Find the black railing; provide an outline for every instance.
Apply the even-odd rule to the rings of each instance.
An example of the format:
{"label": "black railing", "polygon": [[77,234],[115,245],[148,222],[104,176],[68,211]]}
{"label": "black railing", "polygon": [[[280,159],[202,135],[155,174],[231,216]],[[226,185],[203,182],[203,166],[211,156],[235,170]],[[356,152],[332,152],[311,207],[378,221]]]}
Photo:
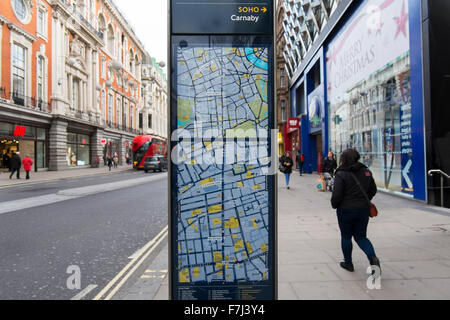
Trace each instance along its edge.
{"label": "black railing", "polygon": [[41,99],[34,97],[26,96],[20,93],[16,92],[11,92],[7,93],[6,89],[4,87],[0,87],[0,98],[10,101],[14,105],[41,111],[50,113],[52,111],[51,102],[45,101]]}

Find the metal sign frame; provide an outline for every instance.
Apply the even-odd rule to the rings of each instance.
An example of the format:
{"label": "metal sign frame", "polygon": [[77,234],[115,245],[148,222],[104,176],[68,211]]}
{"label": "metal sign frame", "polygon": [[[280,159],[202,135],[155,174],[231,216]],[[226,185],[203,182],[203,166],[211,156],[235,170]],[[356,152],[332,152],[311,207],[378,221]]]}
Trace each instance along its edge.
{"label": "metal sign frame", "polygon": [[[167,0],[168,2],[168,64],[168,127],[168,142],[170,146],[168,149],[168,159],[172,159],[172,149],[174,145],[172,141],[172,133],[177,127],[174,123],[173,119],[177,116],[176,110],[177,104],[177,96],[176,92],[173,88],[176,78],[173,74],[177,70],[173,53],[173,37],[180,36],[180,34],[172,34],[172,0]],[[263,35],[259,34],[252,35],[246,34],[234,34],[232,35],[251,36],[263,38],[267,38],[271,37],[271,42],[269,46],[271,62],[268,73],[268,77],[272,82],[269,90],[268,107],[270,116],[269,131],[277,128],[276,121],[277,117],[276,102],[276,91],[277,87],[276,76],[276,56],[275,51],[276,47],[275,42],[276,37],[275,22],[275,5],[273,0],[264,1],[264,3],[270,2],[272,19],[271,34],[267,34]],[[270,201],[269,205],[272,227],[269,236],[269,242],[271,246],[271,262],[272,292],[271,299],[277,299],[278,295],[278,290],[277,285],[278,281],[277,244],[278,246],[277,231],[277,210],[278,206],[277,195],[277,174],[276,171],[272,178],[272,190],[269,191]],[[176,230],[177,221],[174,221],[173,202],[173,195],[174,181],[176,181],[176,170],[174,173],[172,160],[168,168],[168,212],[169,234],[169,253],[168,257],[169,269],[169,299],[176,299],[174,289],[176,272],[173,259],[175,250],[177,250],[173,230]],[[272,165],[277,167],[277,139],[273,139],[269,149]],[[231,37],[231,34],[211,34],[209,29],[203,36]],[[191,35],[185,34],[181,36],[188,37]],[[198,33],[191,36],[199,36]]]}

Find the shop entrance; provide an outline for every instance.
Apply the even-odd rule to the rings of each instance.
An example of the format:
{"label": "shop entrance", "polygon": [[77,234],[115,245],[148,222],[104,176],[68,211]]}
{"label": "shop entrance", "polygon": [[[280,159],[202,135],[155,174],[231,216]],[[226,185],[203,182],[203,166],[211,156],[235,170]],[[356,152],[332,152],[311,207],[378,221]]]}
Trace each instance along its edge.
{"label": "shop entrance", "polygon": [[10,168],[10,161],[13,154],[19,151],[22,159],[28,156],[33,159],[35,158],[35,141],[26,140],[4,139],[0,139],[0,152],[1,156],[0,161],[0,172],[8,172]]}

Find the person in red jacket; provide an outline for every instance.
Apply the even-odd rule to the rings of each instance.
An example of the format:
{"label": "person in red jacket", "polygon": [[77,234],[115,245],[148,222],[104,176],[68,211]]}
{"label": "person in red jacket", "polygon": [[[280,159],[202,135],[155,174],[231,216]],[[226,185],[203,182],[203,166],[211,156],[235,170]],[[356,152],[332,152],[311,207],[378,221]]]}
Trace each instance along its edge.
{"label": "person in red jacket", "polygon": [[26,178],[27,180],[30,179],[29,173],[32,169],[33,162],[32,159],[27,156],[23,159],[22,163],[23,162],[24,169],[26,172]]}

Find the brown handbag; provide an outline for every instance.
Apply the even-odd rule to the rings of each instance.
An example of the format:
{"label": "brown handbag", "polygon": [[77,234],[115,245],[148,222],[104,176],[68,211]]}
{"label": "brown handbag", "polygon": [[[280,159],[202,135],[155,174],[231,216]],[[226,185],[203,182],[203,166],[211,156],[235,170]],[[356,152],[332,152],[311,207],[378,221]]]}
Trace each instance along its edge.
{"label": "brown handbag", "polygon": [[369,205],[370,210],[369,213],[370,217],[373,218],[377,216],[378,216],[378,210],[374,203],[371,202],[368,197],[367,194],[361,185],[359,181],[352,171],[351,174],[362,192],[367,201]]}

